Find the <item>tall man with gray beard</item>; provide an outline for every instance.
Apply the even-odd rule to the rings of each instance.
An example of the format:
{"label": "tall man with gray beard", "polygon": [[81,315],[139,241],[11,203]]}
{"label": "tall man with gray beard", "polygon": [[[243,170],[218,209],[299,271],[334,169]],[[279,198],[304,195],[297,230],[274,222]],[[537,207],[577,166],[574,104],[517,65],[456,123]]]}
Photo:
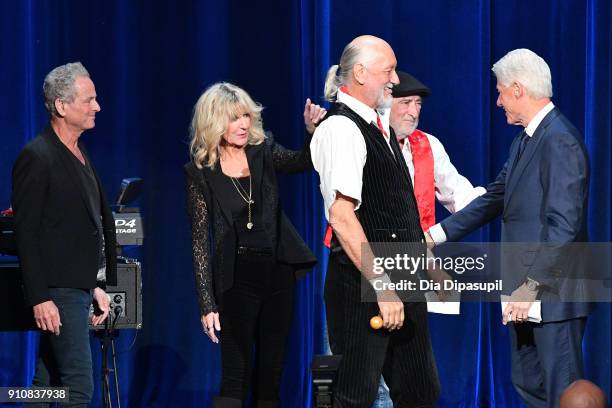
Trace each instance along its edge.
{"label": "tall man with gray beard", "polygon": [[[327,218],[333,230],[333,236],[325,289],[329,338],[332,352],[343,356],[339,369],[334,398],[334,407],[369,408],[376,397],[381,372],[389,385],[391,397],[397,407],[433,407],[439,393],[439,384],[429,336],[425,302],[404,303],[393,290],[376,290],[376,302],[362,302],[361,285],[363,278],[373,284],[375,280],[389,281],[389,276],[373,274],[371,260],[372,255],[371,242],[395,243],[404,242],[422,242],[423,236],[409,172],[392,129],[389,125],[389,110],[392,100],[392,87],[400,82],[395,71],[396,59],[392,48],[382,39],[371,36],[359,36],[344,48],[339,65],[333,65],[328,72],[325,89],[326,98],[335,103],[327,117],[316,130],[311,145],[312,160],[319,175]],[[386,330],[374,331],[369,325],[369,319],[379,311]]]}

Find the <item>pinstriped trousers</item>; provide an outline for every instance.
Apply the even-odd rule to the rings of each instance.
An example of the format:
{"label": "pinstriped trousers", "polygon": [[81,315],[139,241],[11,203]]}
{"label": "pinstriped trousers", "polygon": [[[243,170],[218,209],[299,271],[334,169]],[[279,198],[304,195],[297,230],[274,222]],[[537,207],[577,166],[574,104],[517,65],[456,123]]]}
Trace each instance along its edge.
{"label": "pinstriped trousers", "polygon": [[402,329],[391,332],[382,329],[377,331],[370,328],[369,319],[378,312],[377,302],[361,302],[361,275],[354,265],[341,262],[335,254],[331,254],[328,266],[325,287],[326,312],[331,352],[343,355],[338,372],[334,393],[334,408],[369,408],[376,398],[381,372],[389,387],[390,395],[395,407],[407,408],[434,407],[440,391],[440,387],[428,329],[426,303],[405,303],[405,319]]}

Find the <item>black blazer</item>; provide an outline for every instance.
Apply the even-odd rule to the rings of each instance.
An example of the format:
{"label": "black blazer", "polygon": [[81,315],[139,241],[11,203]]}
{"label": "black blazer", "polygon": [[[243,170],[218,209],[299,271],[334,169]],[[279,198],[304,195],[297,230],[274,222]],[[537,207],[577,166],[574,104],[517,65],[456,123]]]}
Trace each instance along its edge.
{"label": "black blazer", "polygon": [[[192,227],[192,238],[195,275],[201,314],[205,315],[212,311],[217,311],[223,292],[232,287],[234,278],[234,266],[237,240],[232,215],[228,209],[224,195],[217,193],[222,191],[223,175],[218,164],[212,169],[205,166],[201,171],[191,162],[185,165],[188,210]],[[312,168],[308,136],[303,151],[288,150],[275,142],[271,133],[267,132],[265,141],[258,145],[249,145],[245,148],[247,159],[254,183],[260,183],[263,197],[266,197],[262,210],[263,221],[276,250],[275,254],[277,262],[290,264],[293,268],[298,279],[314,266],[316,259],[280,208],[276,171],[288,173],[299,172]]]}
{"label": "black blazer", "polygon": [[[17,246],[22,272],[26,302],[31,306],[49,300],[48,287],[66,287],[90,289],[96,287],[100,256],[101,238],[99,231],[103,231],[106,248],[106,284],[116,285],[116,258],[115,253],[116,241],[114,219],[96,174],[100,193],[102,220],[97,219],[71,163],[70,151],[62,143],[50,125],[24,147],[13,166],[12,179],[12,204],[14,212]],[[91,163],[80,141],[78,145],[87,161]]]}

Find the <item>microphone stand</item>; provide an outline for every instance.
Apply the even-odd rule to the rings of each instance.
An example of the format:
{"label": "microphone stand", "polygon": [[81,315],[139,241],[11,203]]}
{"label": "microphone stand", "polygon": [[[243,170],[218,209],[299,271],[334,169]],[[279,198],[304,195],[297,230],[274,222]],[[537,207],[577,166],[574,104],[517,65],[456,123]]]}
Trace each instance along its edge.
{"label": "microphone stand", "polygon": [[[113,309],[114,316],[112,321],[109,325],[109,320],[110,316],[105,320],[104,329],[95,331],[95,335],[99,338],[101,345],[102,365],[101,363],[102,399],[102,406],[105,408],[113,408],[111,393],[109,373],[112,371],[114,375],[116,400],[118,408],[121,408],[117,366],[116,361],[115,344],[114,339],[120,334],[115,330],[115,326],[122,309],[119,305]],[[108,355],[109,345],[112,352],[112,369],[108,365]]]}

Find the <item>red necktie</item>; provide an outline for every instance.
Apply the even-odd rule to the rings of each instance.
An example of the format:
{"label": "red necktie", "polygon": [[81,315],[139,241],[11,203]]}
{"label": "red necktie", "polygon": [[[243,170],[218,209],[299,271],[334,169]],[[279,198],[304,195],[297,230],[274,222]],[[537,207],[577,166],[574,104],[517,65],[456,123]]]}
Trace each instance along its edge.
{"label": "red necktie", "polygon": [[414,170],[414,192],[419,212],[421,227],[425,231],[435,224],[435,190],[434,161],[431,146],[427,137],[424,133],[419,130],[415,130],[408,138],[410,145]]}
{"label": "red necktie", "polygon": [[333,234],[333,231],[331,226],[328,222],[326,229],[324,237],[323,243],[325,247],[330,248]]}
{"label": "red necktie", "polygon": [[382,134],[386,137],[388,137],[388,135],[384,129],[380,117],[377,112],[377,125]]}

